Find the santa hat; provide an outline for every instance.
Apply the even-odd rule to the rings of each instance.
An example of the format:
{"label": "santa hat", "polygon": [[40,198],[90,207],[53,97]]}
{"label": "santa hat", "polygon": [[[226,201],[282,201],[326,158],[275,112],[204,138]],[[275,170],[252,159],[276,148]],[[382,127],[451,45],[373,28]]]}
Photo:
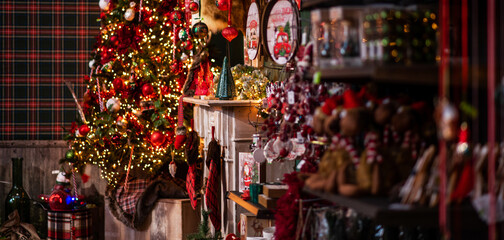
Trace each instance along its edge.
{"label": "santa hat", "polygon": [[253,20],[252,20],[249,25],[250,28],[256,28],[258,24],[257,25],[257,21]]}
{"label": "santa hat", "polygon": [[358,96],[353,90],[349,89],[347,89],[343,94],[343,108],[348,110],[351,109],[357,108],[362,106],[361,100],[360,100]]}
{"label": "santa hat", "polygon": [[333,95],[333,96],[329,98],[325,101],[321,107],[322,112],[326,115],[331,115],[333,110],[336,109],[339,104],[339,103],[341,100],[341,96],[339,95]]}

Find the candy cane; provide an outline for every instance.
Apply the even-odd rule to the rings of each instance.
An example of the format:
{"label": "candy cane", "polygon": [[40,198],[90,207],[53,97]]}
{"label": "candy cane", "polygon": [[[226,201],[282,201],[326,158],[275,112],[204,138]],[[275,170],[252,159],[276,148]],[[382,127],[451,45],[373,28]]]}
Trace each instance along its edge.
{"label": "candy cane", "polygon": [[384,144],[388,144],[390,135],[390,125],[387,124],[384,129],[383,136],[383,142]]}
{"label": "candy cane", "polygon": [[366,148],[367,152],[367,163],[370,164],[374,162],[374,161],[377,157],[377,153],[376,149],[377,143],[377,135],[374,133],[370,132],[366,134],[364,143],[365,143]]}
{"label": "candy cane", "polygon": [[346,138],[343,138],[341,142],[342,142],[342,146],[350,155],[355,166],[359,164],[359,159],[357,155],[357,152],[354,147],[352,143],[351,139],[344,137]]}

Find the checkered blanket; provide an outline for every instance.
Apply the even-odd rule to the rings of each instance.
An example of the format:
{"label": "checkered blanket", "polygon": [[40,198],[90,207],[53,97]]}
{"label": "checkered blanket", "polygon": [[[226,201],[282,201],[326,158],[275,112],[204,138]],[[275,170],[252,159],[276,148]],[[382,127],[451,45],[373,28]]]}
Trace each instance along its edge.
{"label": "checkered blanket", "polygon": [[60,140],[65,133],[61,127],[70,127],[70,123],[76,119],[76,105],[64,82],[69,81],[74,87],[77,97],[81,97],[85,88],[83,82],[83,76],[89,74],[88,61],[95,42],[94,37],[99,34],[99,24],[96,20],[100,12],[97,0],[68,1],[58,0],[23,1],[5,0],[0,3],[0,140]]}
{"label": "checkered blanket", "polygon": [[149,214],[153,208],[158,198],[186,198],[187,196],[184,187],[186,182],[178,178],[164,177],[153,179],[135,179],[128,181],[128,186],[127,190],[123,185],[113,188],[107,189],[106,194],[110,211],[115,217],[126,225],[134,229],[141,229],[143,226]]}

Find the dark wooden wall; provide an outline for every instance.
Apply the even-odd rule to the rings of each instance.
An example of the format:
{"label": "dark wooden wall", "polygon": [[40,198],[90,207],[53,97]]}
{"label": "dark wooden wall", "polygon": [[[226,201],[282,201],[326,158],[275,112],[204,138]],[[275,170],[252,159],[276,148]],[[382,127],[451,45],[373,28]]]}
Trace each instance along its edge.
{"label": "dark wooden wall", "polygon": [[[64,157],[65,152],[69,149],[65,141],[50,141],[38,140],[36,141],[0,141],[0,222],[5,221],[5,199],[11,188],[12,176],[12,167],[11,158],[16,157],[23,157],[23,186],[32,199],[36,199],[41,194],[50,194],[55,184],[57,175],[52,174],[52,170],[60,170],[59,160]],[[78,187],[78,193],[86,195],[94,191],[102,197],[106,187],[106,182],[99,177],[99,170],[96,168],[91,168],[90,179],[85,185],[81,182],[79,177],[76,179]],[[97,219],[95,221],[104,221],[103,206],[96,210],[94,214]],[[97,236],[103,236],[104,229],[102,224],[96,224],[95,229]],[[43,214],[43,211],[37,211],[36,214]]]}

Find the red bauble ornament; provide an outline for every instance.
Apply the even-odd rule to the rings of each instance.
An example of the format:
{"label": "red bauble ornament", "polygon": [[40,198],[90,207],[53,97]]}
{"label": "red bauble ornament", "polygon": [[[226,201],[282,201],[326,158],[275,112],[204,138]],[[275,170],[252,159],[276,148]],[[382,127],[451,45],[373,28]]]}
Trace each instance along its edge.
{"label": "red bauble ornament", "polygon": [[163,144],[164,143],[166,139],[164,134],[163,134],[159,131],[155,131],[155,132],[151,134],[150,138],[151,144],[155,146],[159,146]]}
{"label": "red bauble ornament", "polygon": [[51,194],[48,201],[50,209],[54,211],[60,211],[71,210],[72,208],[72,202],[73,204],[72,198],[69,194],[60,188],[58,190],[55,186],[55,189]]}
{"label": "red bauble ornament", "polygon": [[238,36],[238,31],[233,27],[227,27],[222,30],[222,36],[228,40],[230,42]]}
{"label": "red bauble ornament", "polygon": [[199,4],[196,2],[191,2],[189,5],[189,10],[193,13],[197,13],[199,10]]}
{"label": "red bauble ornament", "polygon": [[182,12],[178,10],[174,10],[170,15],[170,19],[173,24],[178,25],[182,23],[183,18],[183,14]]}
{"label": "red bauble ornament", "polygon": [[84,124],[79,127],[79,133],[83,136],[85,136],[89,133],[90,129],[86,124]]}
{"label": "red bauble ornament", "polygon": [[223,11],[227,11],[229,9],[228,6],[228,1],[226,0],[216,0],[216,5],[219,10]]}
{"label": "red bauble ornament", "polygon": [[225,239],[226,240],[239,240],[240,238],[235,235],[236,234],[231,233],[227,235]]}
{"label": "red bauble ornament", "polygon": [[238,31],[233,27],[232,27],[229,26],[222,30],[222,36],[228,40],[230,42],[235,38],[238,36]]}
{"label": "red bauble ornament", "polygon": [[142,89],[142,94],[146,97],[147,97],[151,96],[154,92],[154,90],[151,84],[149,83],[143,85],[141,91]]}

